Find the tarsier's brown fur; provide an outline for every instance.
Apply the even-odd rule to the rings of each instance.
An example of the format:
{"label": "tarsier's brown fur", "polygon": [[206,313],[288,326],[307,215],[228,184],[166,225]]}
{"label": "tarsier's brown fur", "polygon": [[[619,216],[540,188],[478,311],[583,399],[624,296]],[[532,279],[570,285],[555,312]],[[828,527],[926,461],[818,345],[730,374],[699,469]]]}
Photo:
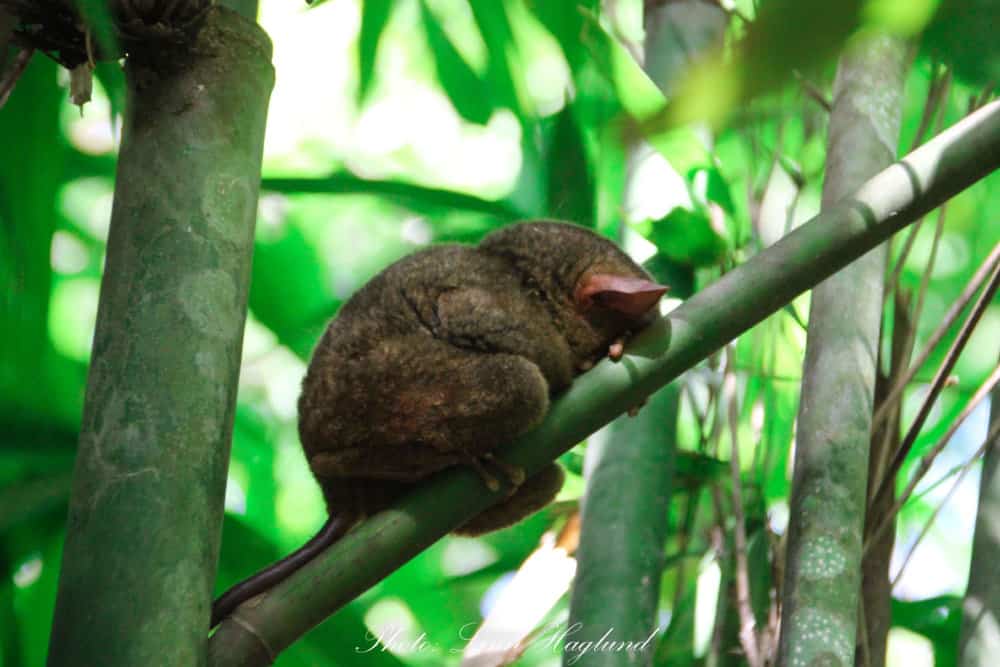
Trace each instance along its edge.
{"label": "tarsier's brown fur", "polygon": [[[480,465],[496,448],[537,425],[547,413],[550,397],[568,387],[574,376],[621,345],[615,341],[649,323],[664,288],[653,283],[645,271],[609,241],[581,227],[557,222],[532,222],[507,226],[487,236],[478,246],[446,245],[431,247],[401,259],[373,278],[344,304],[317,345],[306,375],[299,404],[299,433],[310,466],[323,491],[329,511],[345,527],[384,508],[425,477],[452,465]],[[549,503],[561,487],[563,475],[556,463],[519,485],[510,497],[464,524],[457,532],[476,535],[508,526]]]}

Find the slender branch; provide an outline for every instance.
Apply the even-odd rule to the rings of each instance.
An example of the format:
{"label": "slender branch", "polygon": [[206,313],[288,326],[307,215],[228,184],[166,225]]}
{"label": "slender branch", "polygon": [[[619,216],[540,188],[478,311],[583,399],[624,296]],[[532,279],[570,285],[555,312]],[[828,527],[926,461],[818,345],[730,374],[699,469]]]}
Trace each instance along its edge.
{"label": "slender branch", "polygon": [[[947,431],[921,460],[919,465],[909,481],[906,488],[883,518],[879,526],[872,534],[865,546],[866,551],[876,542],[881,535],[892,523],[899,511],[912,495],[915,488],[930,468],[935,459],[948,443],[954,434],[968,416],[1000,380],[1000,367],[999,365],[979,388],[960,413],[952,422]],[[988,437],[987,442],[992,441]]]}
{"label": "slender branch", "polygon": [[272,178],[262,179],[261,190],[287,193],[354,194],[370,194],[398,198],[405,204],[410,203],[435,206],[442,209],[471,211],[492,215],[502,220],[510,221],[526,217],[524,213],[502,202],[496,202],[459,192],[422,186],[398,181],[363,179],[347,173],[335,173],[321,178]]}
{"label": "slender branch", "polygon": [[988,278],[1000,260],[1000,243],[998,243],[976,271],[966,287],[946,313],[940,324],[930,337],[920,355],[905,374],[896,381],[885,399],[877,409],[873,417],[872,430],[878,429],[891,412],[890,408],[898,403],[906,387],[927,360],[938,344],[976,293]]}
{"label": "slender branch", "polygon": [[[916,297],[916,302],[910,317],[911,322],[920,322],[920,317],[931,277],[935,266],[943,230],[947,209],[947,203],[940,206],[931,246],[930,254],[926,263]],[[907,350],[912,350],[913,342],[916,332],[916,327],[910,327],[908,338],[903,348]],[[909,363],[909,354],[903,360],[904,365]]]}
{"label": "slender branch", "polygon": [[[973,456],[960,467],[956,479],[944,498],[925,522],[920,533],[908,551],[890,585],[893,589],[901,578],[913,555],[944,507],[950,500],[961,485],[964,478],[972,468],[975,462],[981,458],[989,446],[1000,434],[1000,420],[990,429],[983,443]],[[935,483],[934,487],[944,481],[943,479]]]}
{"label": "slender branch", "polygon": [[10,66],[6,72],[2,72],[0,78],[0,110],[4,107],[17,82],[27,67],[34,52],[33,48],[24,48],[18,52]]}
{"label": "slender branch", "polygon": [[923,225],[925,218],[921,217],[908,231],[903,246],[893,267],[892,273],[886,284],[885,291],[886,299],[896,290],[903,269],[910,252],[914,244],[915,240]]}
{"label": "slender branch", "polygon": [[942,102],[947,98],[947,93],[950,88],[951,74],[950,70],[946,70],[943,75],[938,75],[938,68],[934,65],[934,72],[917,131],[911,145],[911,151],[915,149],[923,142],[923,138],[934,117],[943,106]]}
{"label": "slender branch", "polygon": [[953,368],[982,315],[990,304],[1000,284],[1000,264],[994,270],[989,283],[980,296],[972,311],[960,330],[931,383],[931,387],[900,446],[878,484],[871,487],[876,490],[872,502],[876,504],[880,497],[890,489],[901,466],[913,445],[940,392],[944,387]]}
{"label": "slender branch", "polygon": [[807,97],[813,100],[829,114],[832,110],[832,102],[826,96],[813,82],[806,78],[796,69],[793,74],[802,87]]}
{"label": "slender branch", "polygon": [[744,508],[742,494],[741,469],[738,436],[738,400],[736,396],[736,377],[732,367],[734,354],[731,345],[726,348],[727,369],[723,385],[724,402],[726,406],[731,443],[730,462],[734,527],[733,532],[733,542],[735,567],[736,601],[740,622],[739,639],[748,663],[751,667],[762,667],[762,662],[754,615],[751,606],[747,556],[747,543]]}

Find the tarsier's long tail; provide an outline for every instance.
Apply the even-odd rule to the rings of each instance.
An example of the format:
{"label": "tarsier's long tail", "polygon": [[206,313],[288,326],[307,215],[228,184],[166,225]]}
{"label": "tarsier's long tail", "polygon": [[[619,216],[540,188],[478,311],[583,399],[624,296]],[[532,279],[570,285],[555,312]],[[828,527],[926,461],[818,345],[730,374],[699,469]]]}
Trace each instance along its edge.
{"label": "tarsier's long tail", "polygon": [[209,629],[215,627],[245,601],[268,590],[285,579],[325,549],[340,539],[357,521],[356,517],[349,515],[339,515],[330,517],[316,535],[301,547],[284,558],[230,588],[213,602]]}

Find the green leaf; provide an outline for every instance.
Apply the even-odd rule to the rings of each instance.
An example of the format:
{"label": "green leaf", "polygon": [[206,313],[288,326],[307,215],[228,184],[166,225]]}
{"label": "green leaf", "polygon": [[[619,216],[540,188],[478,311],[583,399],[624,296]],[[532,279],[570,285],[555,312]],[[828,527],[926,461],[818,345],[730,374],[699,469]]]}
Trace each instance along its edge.
{"label": "green leaf", "polygon": [[689,171],[687,175],[688,182],[692,183],[692,192],[699,203],[705,205],[711,202],[717,204],[730,215],[734,214],[735,208],[730,191],[730,186],[716,167],[699,167]]}
{"label": "green leaf", "polygon": [[668,103],[661,91],[620,42],[607,33],[594,13],[585,13],[588,20],[585,26],[586,36],[584,43],[588,50],[591,63],[612,88],[617,101],[630,120],[634,131],[638,131],[656,150],[664,156],[679,173],[686,173],[692,169],[710,165],[710,156],[703,140],[693,128],[650,123],[649,119],[662,118]]}
{"label": "green leaf", "polygon": [[695,280],[695,273],[693,267],[688,264],[679,262],[658,251],[654,256],[643,263],[643,267],[659,282],[670,287],[668,297],[684,299],[694,294]]}
{"label": "green leaf", "polygon": [[304,359],[308,358],[318,337],[335,308],[330,306],[333,300],[317,249],[307,241],[297,225],[289,222],[282,227],[280,236],[255,243],[249,306],[255,317],[277,335],[280,342]]}
{"label": "green leaf", "polygon": [[607,33],[594,12],[584,12],[587,21],[584,45],[588,50],[591,59],[603,76],[612,83],[622,106],[626,113],[638,122],[662,112],[667,103],[661,91],[632,56],[619,41]]}
{"label": "green leaf", "polygon": [[444,211],[463,211],[486,214],[507,222],[526,217],[525,213],[503,202],[496,202],[459,192],[438,188],[432,188],[401,181],[363,179],[346,172],[338,172],[322,178],[268,178],[262,180],[261,189],[288,194],[320,193],[327,194],[367,194],[384,197],[415,212],[434,215]]}
{"label": "green leaf", "polygon": [[694,489],[713,481],[724,480],[729,473],[729,463],[700,453],[682,450],[678,450],[676,454],[676,464],[675,477],[677,485],[688,489]]}
{"label": "green leaf", "polygon": [[661,253],[676,261],[693,266],[708,266],[718,263],[724,256],[728,246],[725,239],[719,235],[713,226],[707,213],[700,210],[690,210],[677,206],[665,217],[653,223],[649,239],[654,242]]}
{"label": "green leaf", "polygon": [[503,0],[492,0],[488,2],[471,1],[469,5],[487,48],[488,60],[486,75],[492,95],[503,105],[523,116],[516,84],[509,60],[515,52],[516,47],[510,22]]}
{"label": "green leaf", "polygon": [[546,163],[548,170],[548,215],[557,218],[570,220],[588,226],[594,226],[594,204],[595,186],[589,167],[589,162],[580,129],[570,108],[565,108],[557,115]]}
{"label": "green leaf", "polygon": [[433,54],[438,79],[459,115],[470,122],[482,125],[487,123],[494,109],[490,92],[478,75],[463,58],[442,29],[424,1],[420,1],[421,16],[429,46]]}
{"label": "green leaf", "polygon": [[671,611],[670,622],[657,644],[655,653],[654,664],[658,666],[683,667],[697,664],[694,654],[694,641],[696,598],[696,578],[688,576],[684,592],[678,599],[678,603]]}
{"label": "green leaf", "polygon": [[794,70],[807,71],[823,65],[837,54],[848,37],[860,23],[862,0],[843,0],[839,2],[802,2],[798,0],[772,0],[760,4],[757,19],[750,24],[746,37],[738,47],[738,61],[742,69],[741,77],[744,98],[770,90],[790,79]]}
{"label": "green leaf", "polygon": [[122,118],[124,112],[125,96],[125,84],[124,73],[120,64],[116,60],[107,62],[98,62],[93,73],[104,89],[108,97],[111,109],[112,121]]}
{"label": "green leaf", "polygon": [[[48,305],[52,285],[51,246],[58,214],[56,205],[62,182],[61,178],[69,150],[61,136],[59,125],[60,106],[65,94],[57,85],[56,65],[47,58],[35,57],[24,71],[0,116],[0,141],[7,156],[30,156],[30,169],[22,159],[0,159],[0,282],[5,288],[0,304],[0,345],[7,356],[0,372],[0,400],[47,414],[60,413],[63,407],[52,393],[54,381],[66,379],[49,377],[51,350],[48,335]],[[18,381],[30,377],[30,382]]]}
{"label": "green leaf", "polygon": [[945,62],[953,66],[957,76],[969,83],[977,86],[990,85],[995,92],[1000,86],[1000,44],[996,34],[998,10],[995,0],[944,0],[925,34],[923,47]]}
{"label": "green leaf", "polygon": [[48,475],[26,479],[5,486],[0,492],[0,533],[7,531],[12,525],[24,523],[55,509],[59,509],[63,513],[68,502],[73,470],[69,467],[62,469],[57,467]]}
{"label": "green leaf", "polygon": [[374,78],[374,73],[378,44],[391,16],[394,0],[366,0],[361,6],[362,12],[360,33],[358,40],[359,82],[357,93],[357,104],[362,106],[370,92]]}
{"label": "green leaf", "polygon": [[537,17],[539,21],[557,40],[574,75],[585,62],[582,36],[584,24],[584,13],[596,13],[600,7],[600,0],[593,0],[562,2],[554,2],[550,0],[525,0],[529,10]]}
{"label": "green leaf", "polygon": [[899,626],[927,637],[932,643],[934,651],[934,665],[957,665],[957,650],[962,619],[960,598],[951,594],[922,600],[909,601],[893,598],[892,603],[892,626]]}
{"label": "green leaf", "polygon": [[104,0],[79,0],[76,4],[79,12],[84,19],[91,33],[93,41],[99,48],[102,53],[111,54],[120,52],[116,32],[111,14],[108,7],[108,3]]}

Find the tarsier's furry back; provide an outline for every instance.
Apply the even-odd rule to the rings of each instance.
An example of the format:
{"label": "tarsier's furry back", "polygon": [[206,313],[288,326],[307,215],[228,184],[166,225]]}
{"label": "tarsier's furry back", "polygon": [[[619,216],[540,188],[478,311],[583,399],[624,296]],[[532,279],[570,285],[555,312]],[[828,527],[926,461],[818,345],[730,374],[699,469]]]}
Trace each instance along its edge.
{"label": "tarsier's furry back", "polygon": [[[509,225],[485,237],[478,246],[444,245],[425,249],[399,260],[372,279],[344,304],[318,344],[306,374],[299,404],[299,432],[308,462],[322,489],[331,515],[342,528],[384,508],[422,479],[448,466],[471,465],[488,477],[487,467],[498,468],[518,486],[506,500],[468,521],[458,532],[477,534],[508,526],[547,504],[561,488],[562,472],[555,463],[528,480],[492,456],[495,449],[538,424],[545,417],[551,396],[565,389],[575,376],[609,353],[620,353],[620,338],[648,324],[665,289],[611,242],[580,226],[543,221]],[[247,595],[261,592],[258,587],[246,586]],[[228,606],[240,601],[233,595]]]}

